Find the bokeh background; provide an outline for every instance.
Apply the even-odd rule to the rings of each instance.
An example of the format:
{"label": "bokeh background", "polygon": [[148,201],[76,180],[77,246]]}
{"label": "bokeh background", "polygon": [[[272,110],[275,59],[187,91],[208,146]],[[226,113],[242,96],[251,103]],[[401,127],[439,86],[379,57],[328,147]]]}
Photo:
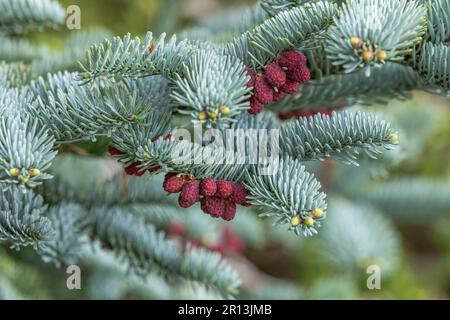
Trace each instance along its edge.
{"label": "bokeh background", "polygon": [[[359,167],[351,167],[328,161],[313,168],[324,185],[333,203],[331,207],[343,212],[338,220],[329,217],[326,223],[333,221],[340,226],[340,230],[331,230],[322,237],[305,239],[286,234],[285,230],[269,233],[257,228],[252,230],[252,220],[248,218],[237,219],[233,225],[245,246],[245,250],[229,257],[240,272],[243,282],[242,297],[295,299],[299,298],[378,299],[448,299],[450,293],[450,99],[423,92],[414,92],[410,100],[400,101],[396,100],[382,105],[360,106],[380,113],[400,129],[402,146],[396,151],[377,162],[368,161]],[[101,263],[97,260],[88,261],[83,269],[83,290],[71,291],[66,288],[64,268],[58,269],[39,260],[31,249],[15,252],[0,245],[0,298],[76,299],[179,298],[212,298],[208,293],[181,285],[175,289],[157,276],[144,280],[127,276],[105,257]],[[82,29],[101,27],[118,36],[128,32],[140,36],[151,29],[156,35],[165,32],[171,35],[207,16],[220,14],[223,10],[252,4],[254,1],[204,0],[61,0],[64,6],[75,4],[81,7]],[[351,228],[361,222],[360,232],[371,235],[365,238],[367,250],[375,250],[378,242],[385,243],[389,250],[378,254],[392,264],[392,268],[382,274],[382,289],[378,290],[367,290],[365,267],[378,261],[351,261],[362,247],[345,238]],[[45,43],[58,50],[64,46],[64,41],[69,34],[77,31],[59,30],[32,34],[30,39],[38,44]],[[104,149],[98,150],[98,145],[80,145],[88,156],[86,167],[91,169],[96,157],[104,153]],[[372,215],[381,217],[379,229],[364,230],[364,222],[371,224]],[[363,195],[358,192],[363,189],[373,190]],[[68,164],[61,160],[60,167]],[[342,250],[341,244],[348,246]]]}

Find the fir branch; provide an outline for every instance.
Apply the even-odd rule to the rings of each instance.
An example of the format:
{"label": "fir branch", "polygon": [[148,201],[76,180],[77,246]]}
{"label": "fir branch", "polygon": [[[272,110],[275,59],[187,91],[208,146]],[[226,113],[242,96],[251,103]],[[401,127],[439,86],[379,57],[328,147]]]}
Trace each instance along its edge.
{"label": "fir branch", "polygon": [[31,90],[37,97],[37,103],[29,107],[29,112],[51,131],[58,143],[71,142],[81,140],[94,140],[99,135],[110,135],[119,127],[126,127],[131,124],[144,121],[151,106],[147,99],[139,96],[137,91],[120,82],[105,86],[100,83],[93,83],[89,86],[79,86],[78,82],[74,79],[74,75],[66,72],[53,75],[48,75],[47,80],[41,77],[36,81],[32,81]]}
{"label": "fir branch", "polygon": [[[93,226],[93,235],[100,240],[106,248],[115,252],[120,259],[126,263],[133,272],[140,276],[148,276],[151,272],[156,272],[172,279],[184,279],[202,284],[220,291],[222,295],[228,297],[235,294],[238,286],[238,279],[236,273],[217,255],[202,249],[188,248],[181,254],[179,248],[170,241],[165,239],[162,233],[158,232],[149,222],[154,223],[160,227],[165,227],[176,216],[180,216],[175,203],[166,196],[160,187],[161,183],[155,184],[154,180],[139,178],[131,178],[126,187],[125,198],[119,199],[117,177],[101,185],[100,183],[89,195],[82,195],[76,198],[91,207],[89,216],[94,217]],[[65,208],[60,213],[66,214],[70,212]],[[66,192],[67,187],[58,190]],[[55,185],[56,181],[52,180],[51,185]],[[67,200],[63,198],[58,199],[63,202]],[[69,240],[78,238],[67,237]],[[66,248],[72,252],[71,247]]]}
{"label": "fir branch", "polygon": [[286,49],[298,48],[305,40],[310,39],[328,28],[337,9],[336,5],[331,3],[322,1],[308,4],[302,7],[294,8],[288,11],[283,11],[276,16],[265,21],[260,25],[236,38],[230,43],[224,46],[224,51],[228,54],[238,57],[247,66],[253,68],[263,67],[269,62],[274,60],[278,53]]}
{"label": "fir branch", "polygon": [[[43,260],[66,264],[75,262],[89,236],[120,256],[138,276],[155,272],[176,280],[183,279],[217,289],[225,298],[234,295],[239,285],[237,273],[216,254],[189,246],[180,248],[156,229],[166,229],[169,222],[179,218],[201,238],[217,231],[218,223],[210,218],[205,224],[196,207],[180,213],[174,196],[166,197],[159,179],[125,177],[117,164],[84,158],[53,167],[57,179],[47,182],[39,189],[53,206],[48,213],[41,197],[27,187],[35,187],[51,176],[47,172],[56,154],[54,148],[60,144],[108,136],[117,150],[115,159],[127,166],[132,164],[153,173],[172,172],[193,175],[196,179],[213,178],[242,183],[251,194],[250,201],[262,216],[276,216],[278,224],[287,224],[296,234],[313,235],[326,215],[327,204],[319,183],[301,162],[332,157],[354,165],[360,150],[373,157],[397,143],[399,138],[388,123],[362,113],[337,112],[330,116],[318,116],[281,124],[268,111],[254,118],[246,113],[250,90],[244,66],[260,69],[276,59],[280,52],[287,49],[302,50],[307,56],[314,80],[302,87],[302,91],[274,105],[274,110],[344,106],[358,101],[371,102],[403,96],[415,88],[449,90],[448,1],[368,0],[329,1],[295,0],[262,0],[259,4],[231,20],[226,16],[202,22],[178,38],[155,37],[149,32],[144,40],[126,35],[91,46],[77,76],[68,72],[41,77],[27,85],[36,74],[63,69],[73,70],[73,63],[90,43],[99,41],[105,34],[77,34],[63,45],[68,48],[58,53],[26,42],[4,38],[0,59],[11,61],[19,59],[30,65],[0,63],[0,240],[11,242],[16,249],[29,244],[41,249]],[[391,272],[398,263],[398,240],[390,225],[374,209],[356,206],[337,200],[330,207],[333,213],[322,238],[323,249],[342,269],[355,270],[376,263]],[[252,164],[250,141],[242,142],[246,155],[231,154],[215,143],[172,140],[167,134],[185,117],[174,118],[174,111],[189,116],[194,123],[217,128],[222,135],[229,126],[233,130],[277,129],[281,132],[279,144],[282,156],[265,163]],[[362,200],[371,200],[386,210],[405,210],[391,199],[403,199],[422,217],[426,209],[444,213],[448,203],[441,197],[447,186],[407,185],[403,182],[384,189],[357,190]],[[54,26],[62,21],[61,8],[51,0],[0,0],[0,31],[23,32],[38,27]],[[250,211],[246,220],[238,221],[241,232],[253,239],[264,239],[265,232],[276,233],[276,227],[266,230],[256,223]],[[395,193],[400,187],[407,191],[402,196]],[[425,190],[425,201],[417,190]],[[264,165],[270,165],[275,171],[270,172]],[[380,229],[387,233],[380,238]]]}
{"label": "fir branch", "polygon": [[426,6],[428,10],[428,17],[427,40],[436,43],[444,42],[448,40],[450,36],[450,2],[447,0],[421,0]]}
{"label": "fir branch", "polygon": [[[142,44],[139,38],[131,40],[129,34],[122,39],[115,37],[112,42],[107,40],[101,45],[93,46],[88,54],[87,65],[83,67],[84,73],[77,78],[83,83],[87,83],[100,76],[113,76],[123,78],[135,78],[156,75],[163,75],[170,81],[173,88],[171,96],[178,105],[180,112],[190,114],[195,122],[204,121],[210,126],[224,127],[228,125],[238,113],[248,107],[247,96],[249,89],[245,86],[248,80],[244,70],[244,66],[239,60],[227,55],[220,54],[208,46],[203,48],[201,43],[191,43],[186,40],[179,42],[173,37],[165,43],[165,34],[153,41],[150,31]],[[222,113],[220,107],[226,107],[228,111]]]}
{"label": "fir branch", "polygon": [[445,95],[450,89],[450,48],[449,44],[434,44],[427,41],[422,48],[419,57],[414,57],[414,68],[417,69],[426,83],[433,87],[438,86]]}
{"label": "fir branch", "polygon": [[145,98],[150,102],[153,107],[158,109],[167,111],[167,112],[171,111],[172,105],[172,101],[170,97],[171,92],[171,88],[169,82],[165,77],[161,76],[152,76],[148,77],[142,78],[136,80],[126,79],[125,82],[129,88],[132,88],[137,91],[140,97]]}
{"label": "fir branch", "polygon": [[33,98],[26,90],[15,88],[10,88],[6,86],[0,86],[0,116],[5,117],[20,118],[24,116],[27,105],[31,103]]}
{"label": "fir branch", "polygon": [[411,67],[389,62],[378,68],[374,68],[371,72],[370,77],[366,77],[365,70],[359,70],[355,72],[347,74],[339,74],[326,76],[319,80],[313,80],[303,86],[300,93],[288,96],[281,102],[271,105],[271,109],[279,111],[287,111],[305,108],[310,109],[328,107],[339,107],[351,105],[359,102],[363,104],[372,104],[385,103],[392,99],[406,99],[410,97],[412,91],[419,88],[423,88],[424,84],[418,73],[414,71]]}
{"label": "fir branch", "polygon": [[55,28],[64,21],[65,15],[65,11],[57,1],[51,0],[0,0],[0,30],[17,33],[25,32],[31,29]]}
{"label": "fir branch", "polygon": [[136,155],[140,146],[146,145],[170,133],[171,128],[172,113],[169,111],[162,108],[155,109],[147,113],[146,117],[142,121],[142,123],[134,123],[126,127],[118,128],[117,131],[112,134],[113,145],[124,154],[115,155],[115,158],[128,165],[136,161]]}
{"label": "fir branch", "polygon": [[69,203],[66,204],[50,208],[47,216],[50,221],[55,231],[54,237],[49,241],[46,244],[39,253],[45,262],[49,262],[54,263],[58,268],[62,265],[69,265],[77,262],[81,255],[83,246],[89,241],[84,233],[90,222],[90,218],[88,217],[84,208],[76,204]]}
{"label": "fir branch", "polygon": [[[194,123],[200,123],[205,122],[208,127],[215,126],[220,128],[224,127],[228,127],[237,115],[248,108],[247,95],[250,90],[246,86],[248,78],[244,70],[244,65],[238,60],[230,56],[223,56],[218,54],[214,51],[199,50],[190,57],[185,66],[182,79],[179,75],[176,81],[176,85],[171,95],[175,103],[182,107],[187,107],[187,110],[181,109],[180,113],[190,114]],[[199,114],[205,113],[207,119],[203,119]],[[228,108],[226,112],[221,111],[224,107]]]}
{"label": "fir branch", "polygon": [[348,164],[352,164],[357,165],[356,160],[360,150],[364,151],[369,157],[374,158],[381,153],[379,147],[383,147],[388,150],[398,143],[398,136],[387,122],[379,120],[373,115],[367,115],[361,112],[352,113],[347,111],[335,112],[331,116],[319,114],[313,117],[303,118],[288,124],[281,127],[280,140],[280,148],[288,155],[301,161],[318,160],[322,160],[328,157],[338,159]]}
{"label": "fir branch", "polygon": [[31,245],[36,249],[41,247],[48,241],[52,239],[54,235],[54,231],[52,227],[51,222],[44,214],[47,208],[44,204],[42,197],[34,194],[30,189],[25,191],[13,186],[7,187],[0,185],[2,189],[0,193],[0,241],[8,241],[12,243],[12,247],[18,249],[22,247]]}
{"label": "fir branch", "polygon": [[[320,221],[314,221],[312,225],[307,225],[301,222],[307,219],[315,209],[319,209],[324,212],[326,209],[325,194],[319,191],[320,184],[313,175],[305,171],[305,167],[301,165],[299,161],[286,157],[279,160],[275,174],[268,174],[262,171],[258,166],[254,166],[247,174],[244,184],[251,194],[250,201],[256,208],[261,210],[265,216],[275,216],[279,218],[277,224],[289,224],[291,229],[297,234],[311,235],[317,233],[316,228],[320,226]],[[294,222],[293,217],[299,217],[299,223]]]}
{"label": "fir branch", "polygon": [[[114,144],[119,150],[123,150],[127,154],[115,155],[116,158],[127,165],[139,161],[143,170],[161,166],[164,170],[187,174],[192,174],[199,179],[208,177],[213,178],[230,180],[238,182],[243,180],[246,171],[253,158],[254,146],[248,145],[242,154],[238,152],[229,154],[229,134],[226,129],[221,132],[223,141],[222,145],[213,144],[203,146],[195,142],[165,140],[160,138],[155,140],[159,135],[142,135],[140,128],[136,125],[135,129],[119,130],[112,136]],[[231,128],[235,138],[231,147],[236,148],[241,142],[240,137],[245,138],[245,129],[274,129],[279,125],[272,115],[266,114],[256,117],[243,112]],[[161,119],[152,121],[161,125],[167,122]],[[163,119],[166,116],[162,112]]]}
{"label": "fir branch", "polygon": [[82,72],[78,78],[83,83],[87,83],[101,76],[127,78],[135,78],[161,74],[170,78],[176,73],[182,72],[183,64],[193,52],[194,47],[186,41],[177,42],[175,35],[167,43],[165,40],[166,35],[164,34],[157,39],[153,39],[153,34],[148,32],[143,42],[138,38],[132,39],[130,33],[122,38],[118,37],[114,37],[112,41],[106,40],[101,44],[92,46],[87,55],[85,64],[81,64]]}
{"label": "fir branch", "polygon": [[426,29],[426,10],[420,3],[403,0],[349,0],[343,4],[339,14],[334,20],[334,25],[330,28],[325,45],[328,59],[336,66],[341,66],[347,74],[364,67],[370,73],[370,66],[377,66],[388,61],[397,62],[404,60],[405,56],[412,53],[415,45],[421,42]]}
{"label": "fir branch", "polygon": [[47,130],[38,127],[37,122],[32,120],[28,116],[23,120],[17,117],[2,117],[0,120],[0,179],[3,183],[18,184],[32,188],[37,186],[44,180],[51,178],[49,174],[44,172],[50,167],[51,162],[56,155],[54,149],[54,139],[48,134]]}
{"label": "fir branch", "polygon": [[132,39],[131,34],[127,34],[123,39],[119,37],[114,37],[112,41],[106,40],[101,44],[93,45],[88,52],[86,58],[86,64],[81,65],[83,73],[78,76],[85,84],[101,76],[110,76],[133,77],[141,75],[147,68],[145,62],[151,42],[153,38],[152,34],[148,33],[143,43],[139,38]]}
{"label": "fir branch", "polygon": [[146,224],[140,219],[129,214],[118,208],[107,210],[99,208],[93,210],[93,214],[96,219],[94,233],[104,244],[111,247],[119,257],[127,261],[131,270],[138,274],[144,276],[153,271],[159,272],[164,275],[201,283],[217,290],[227,297],[234,295],[239,285],[239,281],[236,272],[220,258],[218,254],[211,253],[203,249],[190,249],[181,254],[178,248],[171,242],[165,239],[162,233],[158,233],[152,225]]}
{"label": "fir branch", "polygon": [[[162,233],[158,233],[149,222],[154,222],[161,226],[166,226],[169,220],[164,223],[160,224],[165,218],[179,216],[179,210],[175,206],[175,202],[166,197],[160,186],[162,182],[141,178],[131,178],[126,187],[124,199],[119,197],[118,176],[113,179],[106,181],[92,188],[90,194],[80,194],[81,185],[76,187],[76,197],[70,196],[66,198],[61,194],[57,195],[60,202],[76,199],[92,208],[90,216],[95,217],[94,226],[94,233],[108,249],[112,249],[128,264],[132,271],[141,276],[147,275],[151,272],[155,271],[168,277],[198,282],[218,290],[226,297],[235,294],[238,283],[237,276],[233,270],[221,260],[217,254],[212,254],[202,249],[187,248],[185,252],[180,254],[179,248],[164,238]],[[64,193],[73,187],[59,185],[63,188],[56,188]],[[46,186],[54,186],[57,181],[53,180]],[[68,214],[69,212],[66,207],[61,213]],[[68,173],[67,179],[73,181]],[[51,192],[50,189],[46,189],[46,193]]]}

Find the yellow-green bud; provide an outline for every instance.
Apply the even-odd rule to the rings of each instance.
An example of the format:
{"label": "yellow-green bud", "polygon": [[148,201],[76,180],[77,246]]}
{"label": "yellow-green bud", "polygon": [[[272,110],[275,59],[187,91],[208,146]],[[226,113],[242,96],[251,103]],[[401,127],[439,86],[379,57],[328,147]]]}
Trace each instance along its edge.
{"label": "yellow-green bud", "polygon": [[321,218],[325,216],[325,212],[322,210],[318,208],[314,209],[311,213],[311,215],[314,219],[318,219]]}
{"label": "yellow-green bud", "polygon": [[217,119],[218,113],[216,111],[212,111],[214,112],[209,113],[209,116],[210,120],[214,121]]}
{"label": "yellow-green bud", "polygon": [[314,219],[310,216],[309,216],[305,218],[303,222],[305,226],[306,225],[308,227],[313,227],[315,223]]}
{"label": "yellow-green bud", "polygon": [[206,112],[202,111],[204,112],[200,112],[199,115],[199,120],[202,121],[206,120],[207,116]]}
{"label": "yellow-green bud", "polygon": [[296,215],[292,217],[290,222],[293,227],[296,227],[301,224],[302,220],[300,216],[301,215]]}
{"label": "yellow-green bud", "polygon": [[25,176],[20,178],[20,182],[23,184],[27,184],[29,181],[30,180],[29,177]]}
{"label": "yellow-green bud", "polygon": [[220,113],[223,115],[227,115],[230,111],[229,107],[225,106],[221,106],[220,109]]}
{"label": "yellow-green bud", "polygon": [[20,169],[18,168],[12,168],[9,170],[9,174],[14,177],[16,177],[20,175]]}
{"label": "yellow-green bud", "polygon": [[389,141],[394,144],[398,144],[399,142],[399,138],[398,134],[392,133],[388,136]]}

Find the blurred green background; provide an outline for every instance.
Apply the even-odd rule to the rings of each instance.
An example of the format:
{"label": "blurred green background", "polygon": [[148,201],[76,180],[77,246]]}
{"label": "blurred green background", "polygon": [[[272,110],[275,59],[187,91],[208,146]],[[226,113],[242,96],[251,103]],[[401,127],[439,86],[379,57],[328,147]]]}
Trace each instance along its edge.
{"label": "blurred green background", "polygon": [[98,1],[82,0],[62,0],[61,2],[64,6],[77,5],[81,8],[83,26],[102,26],[107,28],[117,35],[121,35],[129,32],[133,34],[141,34],[150,30],[156,34],[164,32],[169,34],[173,33],[187,25],[193,20],[201,17],[218,13],[226,7],[233,7],[246,6],[255,2],[250,0],[143,0],[102,0]]}

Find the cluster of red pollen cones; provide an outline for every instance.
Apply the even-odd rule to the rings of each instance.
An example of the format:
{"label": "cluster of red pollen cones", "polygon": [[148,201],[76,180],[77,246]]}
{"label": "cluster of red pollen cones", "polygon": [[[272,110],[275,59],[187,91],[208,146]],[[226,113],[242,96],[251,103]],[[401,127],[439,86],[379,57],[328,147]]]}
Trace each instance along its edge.
{"label": "cluster of red pollen cones", "polygon": [[250,99],[250,108],[248,111],[250,114],[255,115],[263,111],[264,105],[280,101],[284,98],[286,94],[294,94],[298,92],[300,84],[304,84],[310,80],[311,74],[307,66],[307,59],[302,53],[292,50],[286,50],[278,54],[276,61],[266,66],[261,72],[257,72],[247,69],[247,73],[250,78],[246,86],[253,89],[253,94]]}
{"label": "cluster of red pollen cones", "polygon": [[178,200],[179,205],[184,208],[188,208],[194,205],[195,203],[200,202],[201,208],[203,212],[215,218],[222,218],[223,220],[230,221],[234,219],[237,211],[237,205],[248,206],[247,197],[250,195],[246,188],[239,183],[219,179],[219,180],[208,178],[197,180],[191,175],[181,175],[171,172],[166,174],[163,187],[166,192],[180,194]]}

